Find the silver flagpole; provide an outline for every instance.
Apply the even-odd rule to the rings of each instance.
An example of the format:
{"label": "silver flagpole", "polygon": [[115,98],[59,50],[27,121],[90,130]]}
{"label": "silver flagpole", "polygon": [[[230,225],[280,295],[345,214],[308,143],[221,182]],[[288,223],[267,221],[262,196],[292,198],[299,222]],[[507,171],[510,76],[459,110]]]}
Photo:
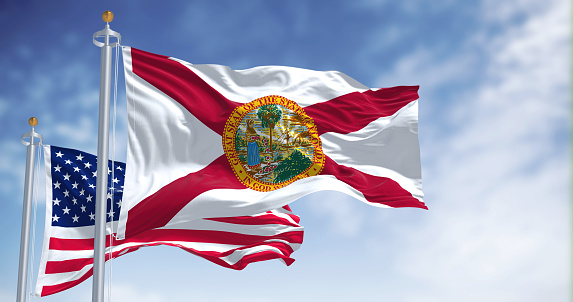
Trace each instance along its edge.
{"label": "silver flagpole", "polygon": [[[27,146],[26,170],[25,175],[24,195],[23,204],[20,247],[17,295],[17,302],[24,302],[26,299],[28,265],[30,237],[31,211],[31,207],[33,191],[33,183],[36,146],[42,144],[43,137],[34,131],[34,127],[37,125],[38,121],[35,117],[29,118],[29,123],[32,127],[31,131],[22,135],[21,138],[22,143]],[[29,137],[29,141],[25,140]]]}
{"label": "silver flagpole", "polygon": [[[119,45],[120,39],[120,34],[111,30],[109,24],[113,19],[113,13],[109,11],[105,11],[102,15],[102,19],[106,24],[104,29],[93,34],[93,41],[95,45],[101,47],[100,86],[100,94],[99,115],[98,138],[97,169],[95,223],[94,251],[93,274],[92,302],[104,302],[105,272],[105,241],[107,194],[108,161],[109,145],[109,133],[111,70],[112,48]],[[113,43],[109,43],[112,36],[118,40]],[[96,38],[103,37],[104,42],[97,41]]]}

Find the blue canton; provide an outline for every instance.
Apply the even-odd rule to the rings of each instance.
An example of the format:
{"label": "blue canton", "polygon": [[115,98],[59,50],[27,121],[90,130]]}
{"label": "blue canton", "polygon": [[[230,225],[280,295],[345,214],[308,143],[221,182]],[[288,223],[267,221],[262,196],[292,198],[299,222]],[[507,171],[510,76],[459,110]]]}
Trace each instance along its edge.
{"label": "blue canton", "polygon": [[[97,157],[91,154],[72,149],[51,146],[52,208],[52,226],[71,227],[89,226],[95,224],[95,214],[97,167]],[[125,163],[115,162],[109,161],[108,170],[107,214],[106,216],[107,222],[118,221],[121,205],[125,171]]]}

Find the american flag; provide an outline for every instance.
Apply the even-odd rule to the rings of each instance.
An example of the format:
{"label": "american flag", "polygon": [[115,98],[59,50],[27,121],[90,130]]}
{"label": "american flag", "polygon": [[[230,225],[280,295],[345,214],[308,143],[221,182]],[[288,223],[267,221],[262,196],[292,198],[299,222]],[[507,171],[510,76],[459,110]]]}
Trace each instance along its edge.
{"label": "american flag", "polygon": [[[136,250],[143,246],[164,245],[176,246],[224,267],[240,270],[253,262],[275,259],[279,259],[289,266],[295,261],[289,256],[303,243],[303,227],[299,225],[299,217],[293,214],[288,206],[256,215],[248,216],[201,219],[186,222],[166,228],[153,229],[122,240],[114,240],[122,199],[125,168],[125,163],[110,161],[108,167],[107,222],[106,259],[117,257]],[[97,160],[96,156],[81,151],[53,146],[44,146],[46,174],[46,217],[43,248],[35,292],[36,296],[47,296],[70,288],[89,278],[93,272],[93,246],[95,215],[95,192]]]}

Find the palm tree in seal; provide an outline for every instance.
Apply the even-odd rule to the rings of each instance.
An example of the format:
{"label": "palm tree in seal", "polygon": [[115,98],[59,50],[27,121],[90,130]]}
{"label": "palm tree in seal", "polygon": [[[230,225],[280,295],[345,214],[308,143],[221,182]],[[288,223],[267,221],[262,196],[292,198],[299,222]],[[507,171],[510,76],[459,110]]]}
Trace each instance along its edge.
{"label": "palm tree in seal", "polygon": [[278,123],[282,116],[282,112],[279,107],[275,104],[268,104],[260,107],[257,112],[257,116],[261,121],[261,126],[264,128],[269,128],[270,142],[270,149],[272,155],[273,153],[273,130],[276,124]]}

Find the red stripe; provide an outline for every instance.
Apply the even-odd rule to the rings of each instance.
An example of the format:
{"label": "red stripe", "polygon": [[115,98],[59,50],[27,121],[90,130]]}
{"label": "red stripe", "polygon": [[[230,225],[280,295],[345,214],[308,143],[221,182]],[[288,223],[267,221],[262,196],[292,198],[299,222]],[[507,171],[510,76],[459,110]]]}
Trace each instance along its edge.
{"label": "red stripe", "polygon": [[[295,226],[295,227],[300,226],[296,223],[294,223],[282,217],[277,216],[274,214],[264,214],[259,216],[249,216],[229,217],[209,218],[205,218],[205,220],[209,220],[233,224],[252,225],[278,224],[284,225]],[[294,219],[294,217],[299,217],[293,214],[288,214],[284,213]]]}
{"label": "red stripe", "polygon": [[412,196],[412,194],[403,188],[396,182],[390,178],[375,176],[368,174],[347,166],[339,165],[326,155],[326,162],[321,174],[324,175],[333,175],[339,180],[344,182],[363,194],[367,201],[386,205],[397,208],[400,207],[412,207],[428,209],[424,203]]}
{"label": "red stripe", "polygon": [[292,214],[292,212],[292,211],[289,205],[288,204],[282,207],[282,208],[290,212],[288,215],[294,220],[297,224],[300,223],[300,217],[298,215]]}
{"label": "red stripe", "polygon": [[359,130],[363,128],[380,117],[391,116],[406,105],[411,102],[418,99],[418,90],[419,86],[398,86],[400,87],[385,88],[374,90],[369,90],[362,93],[355,92],[340,96],[329,101],[312,105],[304,108],[305,112],[312,118],[317,126],[319,135],[329,132],[333,132],[345,134]]}
{"label": "red stripe", "polygon": [[92,268],[85,274],[78,279],[73,281],[65,282],[60,284],[48,286],[43,286],[42,288],[41,295],[42,297],[63,291],[70,288],[75,286],[81,283],[90,277],[93,273],[93,268]]}
{"label": "red stripe", "polygon": [[47,274],[61,273],[77,271],[81,270],[84,267],[88,265],[93,264],[93,258],[82,258],[80,259],[75,259],[59,261],[47,261],[45,272]]}
{"label": "red stripe", "polygon": [[[284,260],[287,265],[291,265],[295,260],[289,257],[292,252],[292,248],[288,244],[280,242],[274,242],[268,243],[259,244],[259,246],[272,246],[280,250],[282,254],[275,251],[270,251],[266,250],[244,256],[234,264],[230,264],[218,257],[225,257],[215,252],[209,252],[199,251],[182,246],[178,246],[187,251],[219,265],[228,268],[238,270],[242,270],[249,264],[255,262],[268,260],[280,258]],[[234,251],[240,249],[234,249],[227,254],[230,254]],[[174,243],[173,246],[177,246]]]}
{"label": "red stripe", "polygon": [[224,154],[201,170],[178,179],[161,188],[159,191],[148,197],[129,210],[126,228],[126,237],[130,237],[147,230],[165,226],[181,209],[199,195],[209,190],[222,188],[235,189],[243,189],[246,187],[237,180]]}
{"label": "red stripe", "polygon": [[137,243],[163,241],[172,241],[195,242],[220,244],[241,245],[241,246],[255,244],[266,240],[277,239],[284,240],[293,243],[302,243],[304,232],[302,231],[290,231],[269,236],[249,235],[230,232],[210,230],[162,229],[154,229],[147,232],[139,234],[128,239],[128,242],[133,243]]}
{"label": "red stripe", "polygon": [[49,249],[52,250],[93,250],[94,243],[94,239],[67,239],[51,237],[49,243]]}
{"label": "red stripe", "polygon": [[134,73],[179,103],[204,124],[218,134],[222,135],[225,124],[232,111],[242,104],[228,100],[216,90],[204,81],[192,71],[180,63],[163,56],[131,48],[132,62],[132,68]]}
{"label": "red stripe", "polygon": [[[49,243],[49,249],[52,250],[78,251],[81,250],[93,250],[94,246],[94,238],[84,239],[67,239],[63,238],[51,237]],[[106,247],[109,247],[111,235],[106,235]],[[116,245],[117,240],[114,239],[114,245]]]}
{"label": "red stripe", "polygon": [[[259,243],[259,242],[272,239],[279,239],[294,243],[302,243],[303,235],[303,231],[290,231],[269,236],[241,234],[237,233],[212,230],[197,230],[175,229],[156,229],[135,235],[124,240],[115,240],[114,246],[119,246],[126,243],[143,243],[159,241],[175,241],[194,242],[237,245],[247,245]],[[65,246],[65,248],[51,249],[54,250],[65,250],[70,251],[85,250],[86,243],[86,239],[70,239],[50,238],[50,245]],[[87,250],[93,250],[93,239],[90,239],[92,248]]]}
{"label": "red stripe", "polygon": [[293,248],[289,245],[293,243],[288,244],[284,242],[278,241],[265,241],[260,243],[249,245],[244,246],[233,249],[226,252],[220,253],[219,257],[226,257],[230,255],[236,251],[240,251],[260,246],[273,247],[281,251],[281,253],[285,255],[289,255],[294,252]]}

